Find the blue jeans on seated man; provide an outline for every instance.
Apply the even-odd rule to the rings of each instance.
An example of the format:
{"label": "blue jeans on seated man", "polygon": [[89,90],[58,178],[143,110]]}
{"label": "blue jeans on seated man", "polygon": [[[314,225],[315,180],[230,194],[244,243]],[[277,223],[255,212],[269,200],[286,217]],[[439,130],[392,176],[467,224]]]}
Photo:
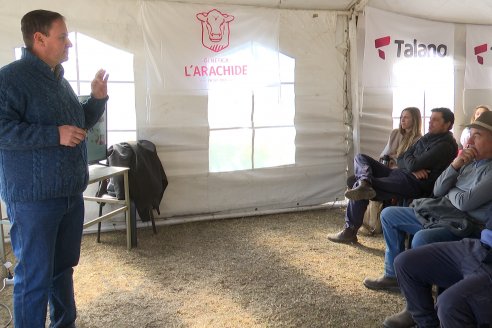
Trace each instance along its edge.
{"label": "blue jeans on seated man", "polygon": [[413,208],[407,207],[386,207],[381,213],[381,219],[383,234],[386,243],[384,275],[388,277],[396,277],[394,266],[394,258],[405,250],[405,241],[408,235],[413,235],[411,246],[413,248],[432,243],[444,241],[455,241],[463,238],[454,235],[447,228],[440,228],[424,229],[422,225],[418,220],[414,212]]}
{"label": "blue jeans on seated man", "polygon": [[7,212],[11,225],[11,242],[17,262],[15,269],[13,299],[15,328],[45,328],[47,304],[50,303],[50,327],[75,327],[76,312],[73,285],[73,267],[77,265],[79,260],[84,217],[84,205],[82,194],[75,196],[29,202],[13,202],[7,204]]}

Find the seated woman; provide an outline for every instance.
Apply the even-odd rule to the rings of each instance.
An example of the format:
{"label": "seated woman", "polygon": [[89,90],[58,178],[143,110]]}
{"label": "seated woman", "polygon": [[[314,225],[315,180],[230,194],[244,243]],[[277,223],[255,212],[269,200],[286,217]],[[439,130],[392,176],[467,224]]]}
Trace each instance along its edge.
{"label": "seated woman", "polygon": [[[408,107],[403,109],[400,116],[400,122],[399,127],[395,129],[391,132],[387,143],[380,156],[380,161],[388,155],[388,161],[387,165],[391,168],[397,168],[396,159],[418,140],[422,136],[421,131],[422,125],[421,114],[419,109],[415,107]],[[352,188],[356,181],[355,176],[353,175],[348,177],[347,182],[347,187]]]}
{"label": "seated woman", "polygon": [[422,136],[421,131],[421,114],[419,109],[415,107],[408,107],[401,111],[399,128],[393,130],[390,135],[386,145],[380,156],[382,159],[385,155],[389,156],[389,161],[388,165],[392,168],[397,167],[396,163],[396,159],[402,154]]}

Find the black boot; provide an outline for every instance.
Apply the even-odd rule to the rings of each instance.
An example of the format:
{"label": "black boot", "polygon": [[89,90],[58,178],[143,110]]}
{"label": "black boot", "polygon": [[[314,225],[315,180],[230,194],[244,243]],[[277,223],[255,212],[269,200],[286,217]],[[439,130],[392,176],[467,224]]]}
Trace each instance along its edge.
{"label": "black boot", "polygon": [[398,283],[396,278],[394,277],[383,276],[385,275],[382,276],[374,279],[370,278],[365,278],[363,282],[364,285],[368,288],[374,290],[400,291]]}
{"label": "black boot", "polygon": [[350,189],[345,192],[345,197],[351,200],[357,201],[358,200],[368,200],[373,199],[376,195],[376,191],[371,187],[370,183],[364,180],[362,180],[356,188]]}
{"label": "black boot", "polygon": [[416,327],[416,324],[411,315],[407,310],[406,306],[405,309],[404,309],[398,313],[393,315],[386,318],[383,323],[383,327],[388,328],[407,328]]}
{"label": "black boot", "polygon": [[329,234],[327,238],[331,241],[339,243],[357,243],[357,231],[355,228],[351,227],[347,227],[343,229],[343,230],[336,234],[330,235]]}

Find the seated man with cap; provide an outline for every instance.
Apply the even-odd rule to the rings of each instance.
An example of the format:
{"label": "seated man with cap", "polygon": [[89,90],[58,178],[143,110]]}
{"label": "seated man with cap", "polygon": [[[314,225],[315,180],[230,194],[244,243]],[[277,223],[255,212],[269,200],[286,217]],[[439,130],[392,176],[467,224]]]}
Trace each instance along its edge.
{"label": "seated man with cap", "polygon": [[414,200],[410,207],[389,207],[384,209],[381,214],[381,219],[386,246],[384,275],[375,279],[365,278],[364,285],[368,288],[378,290],[399,290],[394,265],[394,258],[405,250],[405,239],[407,234],[414,235],[412,241],[411,248],[417,248],[423,245],[443,241],[455,241],[470,237],[479,238],[481,230],[489,217],[487,212],[492,203],[492,112],[482,114],[471,126],[470,146],[461,153],[438,178],[435,184],[433,192],[435,198],[423,198]]}

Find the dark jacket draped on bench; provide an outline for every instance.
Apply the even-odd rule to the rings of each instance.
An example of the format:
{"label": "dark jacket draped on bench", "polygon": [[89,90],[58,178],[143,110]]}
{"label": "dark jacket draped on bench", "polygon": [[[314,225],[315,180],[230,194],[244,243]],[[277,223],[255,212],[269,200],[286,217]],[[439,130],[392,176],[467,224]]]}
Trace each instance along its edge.
{"label": "dark jacket draped on bench", "polygon": [[[168,183],[164,169],[157,154],[155,145],[151,142],[146,140],[140,140],[135,142],[124,142],[112,145],[108,151],[108,162],[110,166],[116,166],[129,167],[129,183],[130,197],[134,202],[139,215],[142,221],[147,221],[151,219],[154,208],[160,215],[159,206]],[[115,196],[119,199],[124,199],[123,177],[113,177]]]}

